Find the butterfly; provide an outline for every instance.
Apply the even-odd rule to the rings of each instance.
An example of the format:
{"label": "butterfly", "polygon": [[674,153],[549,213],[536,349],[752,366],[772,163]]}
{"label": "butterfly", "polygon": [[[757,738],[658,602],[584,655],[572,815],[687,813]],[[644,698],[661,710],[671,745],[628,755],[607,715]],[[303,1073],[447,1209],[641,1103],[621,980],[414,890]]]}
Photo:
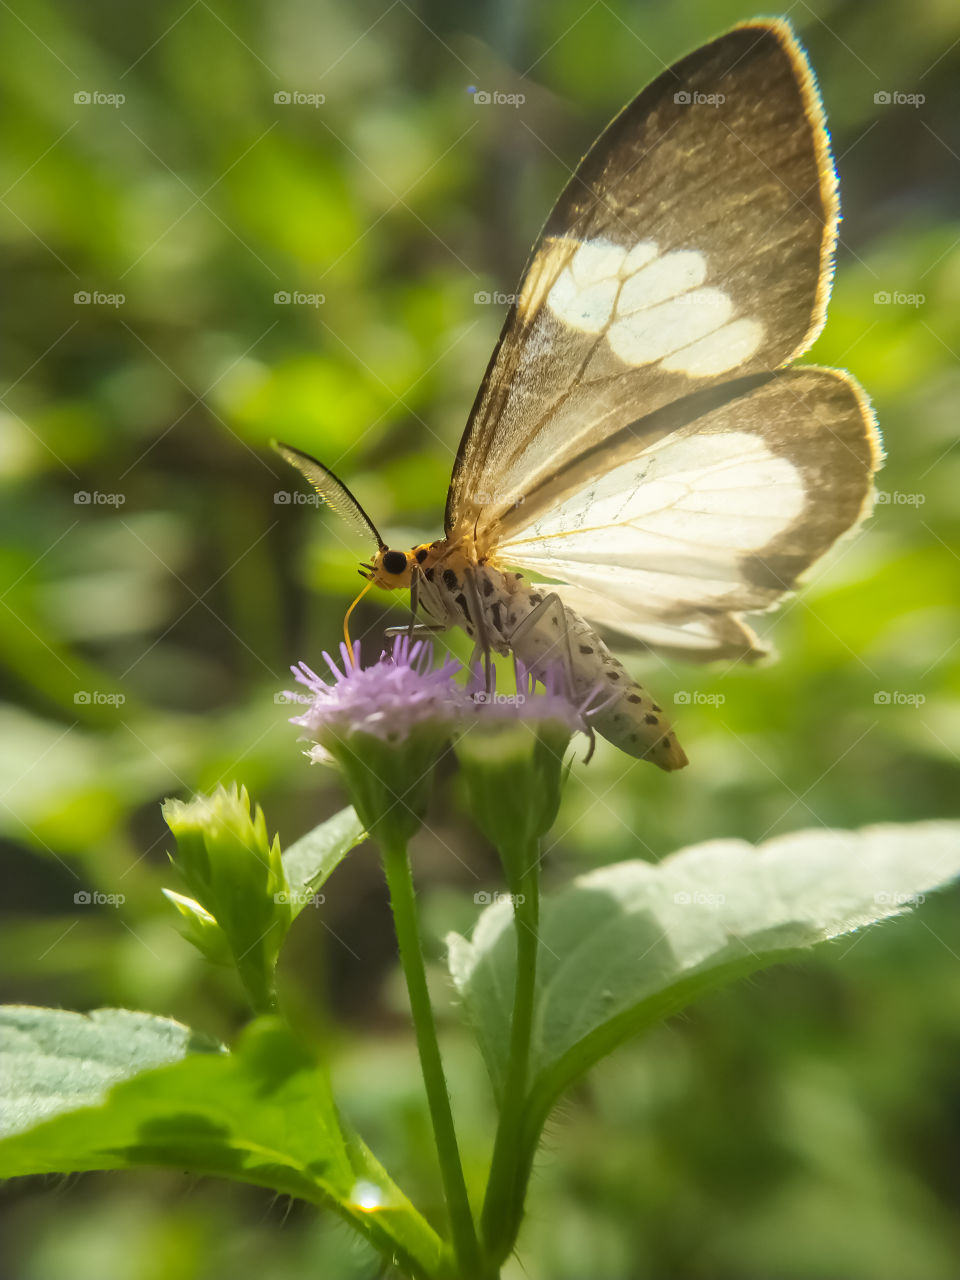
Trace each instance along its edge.
{"label": "butterfly", "polygon": [[599,686],[608,693],[593,728],[627,753],[673,771],[688,761],[662,708],[630,675],[597,632],[683,660],[756,659],[766,651],[742,614],[770,610],[829,548],[869,512],[881,448],[868,398],[849,373],[817,366],[787,367],[817,338],[825,321],[838,223],[837,183],[820,98],[805,53],[784,21],[754,21],[736,27],[666,69],[613,120],[586,155],[558,199],[536,243],[470,414],[453,468],[441,539],[405,550],[389,548],[349,490],[322,464],[288,445],[275,445],[331,506],[377,544],[362,572],[371,587],[407,588],[431,630],[462,626],[484,655],[512,653],[538,676],[560,664],[572,695],[583,698]]}

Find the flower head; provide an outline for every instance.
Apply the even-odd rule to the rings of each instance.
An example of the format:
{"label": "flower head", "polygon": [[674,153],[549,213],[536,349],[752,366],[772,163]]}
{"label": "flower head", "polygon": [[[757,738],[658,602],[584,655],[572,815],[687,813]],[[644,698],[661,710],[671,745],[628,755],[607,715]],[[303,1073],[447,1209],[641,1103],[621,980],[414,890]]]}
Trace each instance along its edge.
{"label": "flower head", "polygon": [[333,676],[334,684],[329,684],[302,662],[292,669],[295,679],[313,694],[308,709],[290,721],[306,729],[309,736],[322,745],[327,736],[345,737],[357,733],[372,735],[386,743],[399,744],[424,724],[450,723],[463,704],[463,690],[453,680],[461,666],[449,657],[436,669],[432,668],[432,645],[405,635],[395,636],[391,652],[383,652],[377,664],[361,667],[359,642],[354,643],[353,653],[340,643],[342,669],[326,651],[322,655]]}
{"label": "flower head", "polygon": [[311,694],[306,711],[290,721],[304,728],[313,745],[308,753],[311,759],[334,762],[343,772],[356,808],[368,831],[404,841],[419,827],[428,797],[432,767],[453,731],[455,720],[465,705],[465,690],[453,680],[461,665],[448,657],[434,670],[431,644],[402,635],[395,638],[391,651],[382,653],[378,663],[361,667],[359,643],[351,650],[341,644],[342,668],[325,652],[323,656],[334,678],[329,684],[303,663],[292,669],[295,677]]}
{"label": "flower head", "polygon": [[[497,691],[495,678],[489,686],[480,688],[481,674],[475,673],[472,682],[472,729],[458,739],[456,750],[467,780],[473,812],[483,831],[499,851],[509,883],[513,890],[523,867],[529,864],[530,849],[555,820],[567,771],[563,758],[574,732],[591,733],[588,718],[605,704],[596,688],[574,702],[566,693],[567,679],[562,666],[551,666],[535,677],[531,670],[516,662],[516,693]],[[544,691],[535,691],[539,679]]]}

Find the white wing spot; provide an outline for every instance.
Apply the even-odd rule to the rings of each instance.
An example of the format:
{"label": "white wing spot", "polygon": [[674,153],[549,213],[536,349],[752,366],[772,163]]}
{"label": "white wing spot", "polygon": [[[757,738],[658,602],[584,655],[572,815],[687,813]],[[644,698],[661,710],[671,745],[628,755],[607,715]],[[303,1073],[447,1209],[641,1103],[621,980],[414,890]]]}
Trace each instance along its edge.
{"label": "white wing spot", "polygon": [[762,341],[764,330],[761,322],[751,319],[739,319],[723,326],[697,341],[672,353],[663,360],[663,368],[672,372],[681,372],[694,377],[718,374],[738,366],[756,352]]}
{"label": "white wing spot", "polygon": [[664,369],[694,377],[708,377],[735,368],[757,351],[765,334],[761,321],[747,318],[732,319],[734,308],[730,296],[718,288],[700,287],[709,276],[706,255],[692,250],[675,250],[660,255],[655,241],[640,241],[630,251],[600,238],[580,243],[548,294],[547,307],[560,321],[584,333],[605,333],[612,352],[626,364],[637,367],[660,360]]}
{"label": "white wing spot", "polygon": [[675,251],[658,258],[628,279],[623,287],[616,311],[621,316],[672,299],[704,282],[707,272],[707,265],[704,256],[697,252]]}
{"label": "white wing spot", "polygon": [[720,290],[705,288],[640,311],[611,325],[607,337],[613,351],[624,362],[634,366],[650,363],[690,344],[724,325],[733,310],[729,297]]}

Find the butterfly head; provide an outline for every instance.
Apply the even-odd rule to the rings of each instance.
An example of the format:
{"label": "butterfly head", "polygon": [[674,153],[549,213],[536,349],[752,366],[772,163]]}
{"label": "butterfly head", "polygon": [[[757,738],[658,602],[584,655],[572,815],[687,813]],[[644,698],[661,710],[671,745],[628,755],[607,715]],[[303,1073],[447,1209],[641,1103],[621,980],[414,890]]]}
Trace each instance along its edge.
{"label": "butterfly head", "polygon": [[371,583],[383,589],[391,590],[411,587],[415,567],[429,568],[435,558],[435,544],[423,544],[406,551],[389,548],[385,546],[380,547],[370,563],[363,565],[361,572]]}

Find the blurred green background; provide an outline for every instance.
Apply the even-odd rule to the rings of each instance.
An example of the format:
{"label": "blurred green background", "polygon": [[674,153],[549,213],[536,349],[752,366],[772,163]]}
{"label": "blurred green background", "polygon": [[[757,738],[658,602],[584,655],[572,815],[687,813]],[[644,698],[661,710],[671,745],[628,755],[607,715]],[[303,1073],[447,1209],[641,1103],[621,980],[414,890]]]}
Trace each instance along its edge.
{"label": "blurred green background", "polygon": [[[438,535],[451,458],[505,309],[477,297],[513,290],[528,248],[571,166],[616,109],[672,60],[754,11],[738,2],[452,3],[165,0],[150,6],[15,0],[4,6],[2,228],[7,288],[1,428],[0,815],[5,865],[0,964],[4,1000],[84,1008],[116,1003],[161,1012],[227,1037],[245,1016],[237,989],[205,968],[177,934],[158,889],[170,880],[159,798],[244,781],[287,843],[345,802],[333,774],[307,765],[275,694],[289,684],[288,664],[334,645],[364,547],[330,515],[292,498],[304,488],[264,446],[274,434],[317,454],[342,474],[395,544]],[[761,620],[783,657],[764,669],[706,670],[649,662],[639,669],[674,712],[692,767],[671,778],[601,745],[588,768],[576,764],[546,863],[547,886],[583,868],[726,835],[756,840],[802,827],[921,819],[955,813],[960,730],[957,405],[960,388],[960,15],[951,0],[796,3],[789,10],[819,75],[834,138],[845,214],[830,321],[811,358],[851,369],[873,396],[889,454],[875,516],[776,617]],[[706,1000],[686,1017],[618,1053],[554,1119],[532,1184],[529,1219],[510,1276],[544,1280],[746,1277],[953,1280],[960,1272],[960,896],[951,893],[908,919]],[[148,1174],[7,1185],[2,1210],[9,1244],[0,1272],[24,1280],[374,1277],[378,1264],[332,1220],[249,1189]],[[435,1211],[436,1185],[376,854],[364,847],[331,880],[323,908],[303,914],[282,963],[287,1000],[326,1042],[346,1110],[414,1199]],[[469,829],[451,770],[415,853],[466,1156],[475,1182],[492,1141],[492,1102],[442,976],[442,933],[476,918],[475,892],[499,887],[494,856]],[[371,653],[403,602],[367,597],[358,619]],[[525,95],[523,106],[475,105],[469,87]],[[121,907],[74,902],[92,891],[125,897]]]}

